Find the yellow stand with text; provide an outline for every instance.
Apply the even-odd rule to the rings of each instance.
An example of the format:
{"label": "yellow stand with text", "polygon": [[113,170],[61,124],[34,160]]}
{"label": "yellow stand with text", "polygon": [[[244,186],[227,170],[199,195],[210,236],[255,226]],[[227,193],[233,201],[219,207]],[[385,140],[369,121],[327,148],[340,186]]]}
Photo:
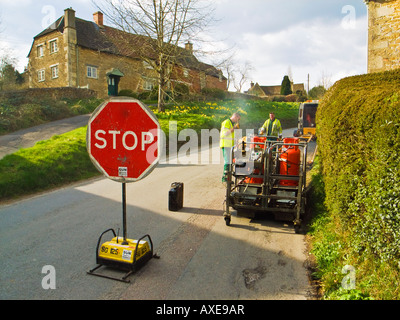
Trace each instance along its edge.
{"label": "yellow stand with text", "polygon": [[[98,266],[88,272],[88,274],[124,282],[130,282],[127,278],[133,273],[139,269],[144,265],[152,258],[157,256],[153,255],[153,246],[152,241],[149,235],[144,236],[138,240],[125,239],[122,237],[118,237],[113,229],[109,229],[103,232],[98,241],[96,252],[96,262]],[[100,274],[94,272],[103,266],[108,266],[122,270],[129,271],[121,278],[117,278]],[[114,236],[111,241],[100,243],[104,234],[109,232],[112,232]],[[146,237],[149,241],[145,241]]]}

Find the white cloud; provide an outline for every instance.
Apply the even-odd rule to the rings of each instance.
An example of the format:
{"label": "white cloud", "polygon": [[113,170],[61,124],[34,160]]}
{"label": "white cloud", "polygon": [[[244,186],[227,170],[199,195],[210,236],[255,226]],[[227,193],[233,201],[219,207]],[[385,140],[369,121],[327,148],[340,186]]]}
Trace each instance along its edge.
{"label": "white cloud", "polygon": [[309,72],[311,79],[311,86],[316,85],[322,73],[332,75],[332,82],[346,76],[366,72],[367,40],[367,9],[365,3],[359,0],[267,0],[251,0],[247,1],[233,0],[226,1],[220,0],[217,4],[217,14],[221,20],[214,36],[236,44],[236,59],[243,62],[248,60],[254,67],[252,80],[265,85],[272,85],[279,84],[290,66],[295,82],[306,82]]}
{"label": "white cloud", "polygon": [[23,8],[23,7],[31,5],[33,2],[33,0],[18,0],[14,1],[6,0],[0,0],[0,4],[2,8],[10,7],[13,8],[17,7],[19,8]]}
{"label": "white cloud", "polygon": [[353,28],[344,28],[340,22],[325,22],[320,19],[305,21],[277,31],[260,34],[253,32],[243,33],[239,40],[238,59],[250,61],[255,69],[251,80],[264,85],[273,85],[280,84],[290,65],[295,82],[306,82],[308,74],[311,74],[311,87],[316,85],[322,73],[332,76],[332,82],[339,80],[342,76],[366,73],[367,39],[367,21],[365,16],[357,20]]}

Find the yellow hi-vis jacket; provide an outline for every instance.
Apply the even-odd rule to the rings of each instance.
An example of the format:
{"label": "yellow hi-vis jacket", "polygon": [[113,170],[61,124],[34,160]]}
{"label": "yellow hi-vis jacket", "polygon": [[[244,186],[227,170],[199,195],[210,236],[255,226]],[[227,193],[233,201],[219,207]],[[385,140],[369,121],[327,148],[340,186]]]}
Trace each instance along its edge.
{"label": "yellow hi-vis jacket", "polygon": [[[275,118],[272,124],[272,127],[271,131],[269,135],[279,137],[277,136],[282,135],[282,128],[281,124],[279,120]],[[262,128],[264,128],[265,135],[268,135],[268,130],[271,120],[269,119],[267,119],[263,125]]]}
{"label": "yellow hi-vis jacket", "polygon": [[228,120],[223,121],[221,125],[220,138],[220,148],[229,147],[233,147],[234,145],[234,131],[232,132],[229,131],[234,127],[232,122],[230,119],[226,119]]}

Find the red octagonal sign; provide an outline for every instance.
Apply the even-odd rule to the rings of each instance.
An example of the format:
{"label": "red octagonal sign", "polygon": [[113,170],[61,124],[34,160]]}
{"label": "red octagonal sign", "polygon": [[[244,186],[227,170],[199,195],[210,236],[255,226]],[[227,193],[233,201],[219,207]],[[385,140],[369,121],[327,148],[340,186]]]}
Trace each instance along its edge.
{"label": "red octagonal sign", "polygon": [[98,107],[91,117],[89,121],[87,133],[87,148],[92,161],[99,171],[109,178],[122,183],[129,182],[134,182],[142,179],[150,173],[158,163],[160,155],[160,126],[157,119],[150,109],[137,100],[120,98],[116,98],[109,100]]}

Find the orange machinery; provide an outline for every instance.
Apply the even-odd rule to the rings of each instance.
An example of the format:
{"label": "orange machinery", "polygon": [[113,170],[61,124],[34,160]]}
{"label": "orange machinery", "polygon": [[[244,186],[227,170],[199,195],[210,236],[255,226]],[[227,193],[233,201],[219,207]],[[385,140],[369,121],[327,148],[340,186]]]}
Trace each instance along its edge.
{"label": "orange machinery", "polygon": [[307,143],[300,142],[300,138],[285,138],[278,142],[275,137],[259,135],[254,136],[246,137],[235,146],[232,151],[232,163],[228,172],[228,177],[224,217],[227,225],[230,225],[231,217],[230,208],[234,209],[240,214],[252,217],[257,213],[272,213],[277,220],[289,220],[293,222],[295,231],[299,232],[301,224],[301,217],[304,212],[305,198],[304,190],[305,186]]}

